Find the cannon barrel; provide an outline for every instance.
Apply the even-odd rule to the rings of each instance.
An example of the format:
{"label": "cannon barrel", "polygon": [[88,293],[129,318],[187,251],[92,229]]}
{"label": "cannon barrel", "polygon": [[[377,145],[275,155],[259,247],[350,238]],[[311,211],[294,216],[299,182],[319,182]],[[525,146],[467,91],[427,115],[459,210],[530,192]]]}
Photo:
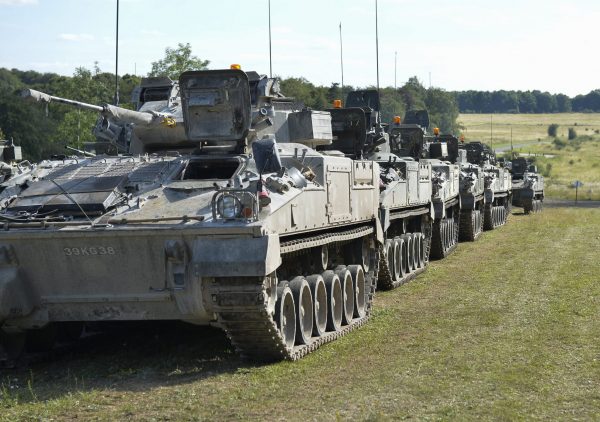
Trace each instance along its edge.
{"label": "cannon barrel", "polygon": [[103,116],[128,123],[134,123],[138,125],[148,126],[155,122],[157,117],[167,117],[169,116],[154,112],[140,112],[119,107],[107,104],[100,106],[77,101],[54,96],[38,91],[31,89],[25,89],[21,91],[21,97],[27,100],[44,103],[57,102],[80,108],[83,108],[101,113]]}

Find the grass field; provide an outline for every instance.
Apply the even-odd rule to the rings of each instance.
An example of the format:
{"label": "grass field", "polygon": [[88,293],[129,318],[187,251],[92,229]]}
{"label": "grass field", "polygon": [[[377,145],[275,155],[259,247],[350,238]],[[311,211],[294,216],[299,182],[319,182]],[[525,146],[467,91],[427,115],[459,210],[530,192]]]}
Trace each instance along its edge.
{"label": "grass field", "polygon": [[[510,131],[512,127],[514,152],[527,155],[542,155],[535,158],[539,169],[546,177],[546,196],[551,198],[574,199],[576,193],[572,186],[576,179],[585,184],[578,192],[578,198],[584,200],[600,200],[600,135],[594,132],[600,129],[600,113],[560,113],[556,114],[492,114],[493,128],[493,149],[510,151]],[[458,120],[464,127],[465,141],[480,140],[490,145],[490,114],[461,114]],[[553,123],[559,124],[558,137],[566,146],[559,149],[554,143],[554,138],[547,137],[547,127]],[[569,127],[575,128],[578,138],[573,142],[567,140],[567,132]]]}
{"label": "grass field", "polygon": [[513,145],[532,144],[551,141],[547,132],[548,126],[553,123],[559,124],[558,137],[566,138],[569,126],[575,128],[579,135],[591,135],[596,130],[600,130],[600,113],[557,113],[553,114],[460,114],[457,122],[465,128],[463,132],[466,141],[482,141],[490,144],[490,125],[494,149],[510,146],[511,131],[512,130]]}
{"label": "grass field", "polygon": [[220,332],[205,329],[133,331],[83,339],[74,350],[56,356],[52,362],[34,364],[29,370],[5,371],[0,374],[0,419],[5,420],[191,420],[323,420],[342,419],[383,420],[408,418],[441,420],[600,419],[600,265],[597,252],[600,248],[600,214],[597,209],[547,208],[540,215],[513,215],[506,227],[484,234],[478,242],[459,245],[458,251],[444,261],[432,263],[428,271],[416,280],[392,292],[377,293],[374,316],[367,326],[297,362],[251,367],[237,358]]}

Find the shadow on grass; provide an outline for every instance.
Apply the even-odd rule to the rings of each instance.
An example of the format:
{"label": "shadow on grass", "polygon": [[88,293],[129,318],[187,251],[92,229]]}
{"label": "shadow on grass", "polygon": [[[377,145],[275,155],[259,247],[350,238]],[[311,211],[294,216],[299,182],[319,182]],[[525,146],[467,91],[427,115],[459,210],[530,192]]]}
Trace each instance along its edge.
{"label": "shadow on grass", "polygon": [[210,327],[199,327],[179,322],[125,323],[103,326],[101,332],[88,335],[67,346],[60,346],[52,352],[33,362],[22,364],[14,369],[0,369],[0,403],[3,398],[1,393],[17,395],[19,403],[60,398],[78,392],[90,392],[94,390],[109,389],[113,391],[146,391],[156,387],[189,383],[255,366],[239,358],[222,330]]}

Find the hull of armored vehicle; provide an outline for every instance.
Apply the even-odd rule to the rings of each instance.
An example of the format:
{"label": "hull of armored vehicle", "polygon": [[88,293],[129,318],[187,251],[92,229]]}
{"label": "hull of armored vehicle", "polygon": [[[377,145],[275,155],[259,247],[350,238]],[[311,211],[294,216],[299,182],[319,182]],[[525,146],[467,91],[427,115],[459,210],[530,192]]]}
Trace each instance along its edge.
{"label": "hull of armored vehicle", "polygon": [[385,290],[393,289],[410,280],[423,271],[428,263],[431,246],[433,208],[432,207],[432,170],[430,164],[409,159],[403,159],[391,154],[375,154],[372,158],[380,164],[381,172],[381,182],[379,204],[379,213],[385,239],[383,246],[383,252],[380,256],[378,278],[378,287]]}
{"label": "hull of armored vehicle", "polygon": [[541,175],[533,173],[527,173],[523,179],[513,179],[512,184],[512,205],[523,208],[525,213],[541,211],[543,207],[544,193],[544,179]]}
{"label": "hull of armored vehicle", "polygon": [[486,181],[485,192],[485,200],[483,230],[491,230],[505,224],[511,209],[512,181],[511,176],[508,169],[492,165],[485,165],[484,169]]}
{"label": "hull of armored vehicle", "polygon": [[482,232],[483,228],[485,181],[483,169],[479,166],[468,163],[460,163],[460,213],[459,236],[459,241],[473,241],[477,239]]}
{"label": "hull of armored vehicle", "polygon": [[426,159],[420,161],[430,163],[434,172],[432,198],[434,212],[433,217],[432,242],[430,257],[433,259],[441,259],[447,256],[455,249],[458,242],[460,215],[460,170],[458,165],[434,159]]}
{"label": "hull of armored vehicle", "polygon": [[[25,189],[8,206],[3,216],[5,230],[1,233],[0,326],[4,334],[34,333],[49,323],[136,320],[185,320],[196,324],[222,326],[242,353],[260,360],[295,359],[366,321],[374,289],[375,245],[378,235],[379,168],[376,163],[322,155],[300,144],[281,144],[279,152],[285,173],[269,176],[265,182],[271,203],[260,206],[254,181],[242,181],[238,187],[228,187],[234,177],[246,178],[247,158],[232,161],[231,157],[105,157],[55,168]],[[244,208],[244,216],[219,216],[220,198],[235,198]],[[213,163],[212,173],[223,171],[223,162],[230,162],[226,179],[207,179],[204,175]],[[73,218],[37,218],[34,213],[55,216],[57,212],[79,214]],[[329,321],[316,310],[317,304],[332,315]],[[311,169],[311,180],[306,179],[296,168]],[[304,321],[299,315],[304,306],[311,309]],[[7,350],[11,348],[10,335],[2,335]],[[299,151],[303,154],[301,167]]]}

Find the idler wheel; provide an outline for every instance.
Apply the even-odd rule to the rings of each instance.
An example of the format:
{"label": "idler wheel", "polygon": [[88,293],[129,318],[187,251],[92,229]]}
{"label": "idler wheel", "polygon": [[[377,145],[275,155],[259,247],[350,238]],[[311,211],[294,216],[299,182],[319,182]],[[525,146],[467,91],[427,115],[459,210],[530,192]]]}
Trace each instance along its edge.
{"label": "idler wheel", "polygon": [[327,290],[322,276],[317,274],[318,275],[312,275],[306,278],[309,284],[313,298],[314,312],[313,335],[318,337],[325,334],[327,327],[327,315],[328,311],[327,296]]}
{"label": "idler wheel", "polygon": [[304,277],[299,276],[294,278],[290,283],[289,286],[293,294],[296,307],[296,342],[300,344],[308,344],[312,335],[313,330],[314,312],[313,300],[309,284]]}
{"label": "idler wheel", "polygon": [[348,325],[351,323],[354,312],[354,293],[352,277],[350,271],[344,266],[340,266],[336,268],[335,273],[339,278],[342,288],[343,298],[343,302],[342,325]]}
{"label": "idler wheel", "polygon": [[293,348],[296,336],[296,314],[293,293],[287,284],[283,284],[277,288],[277,298],[278,296],[275,312],[275,319],[279,330],[285,344],[289,348]]}
{"label": "idler wheel", "polygon": [[327,294],[327,331],[336,331],[340,330],[342,324],[343,304],[343,292],[339,277],[331,270],[323,272],[322,276],[325,283]]}
{"label": "idler wheel", "polygon": [[366,314],[366,296],[367,292],[366,285],[365,276],[361,265],[352,265],[347,267],[351,275],[353,283],[354,295],[354,311],[353,316],[356,318],[363,318]]}

